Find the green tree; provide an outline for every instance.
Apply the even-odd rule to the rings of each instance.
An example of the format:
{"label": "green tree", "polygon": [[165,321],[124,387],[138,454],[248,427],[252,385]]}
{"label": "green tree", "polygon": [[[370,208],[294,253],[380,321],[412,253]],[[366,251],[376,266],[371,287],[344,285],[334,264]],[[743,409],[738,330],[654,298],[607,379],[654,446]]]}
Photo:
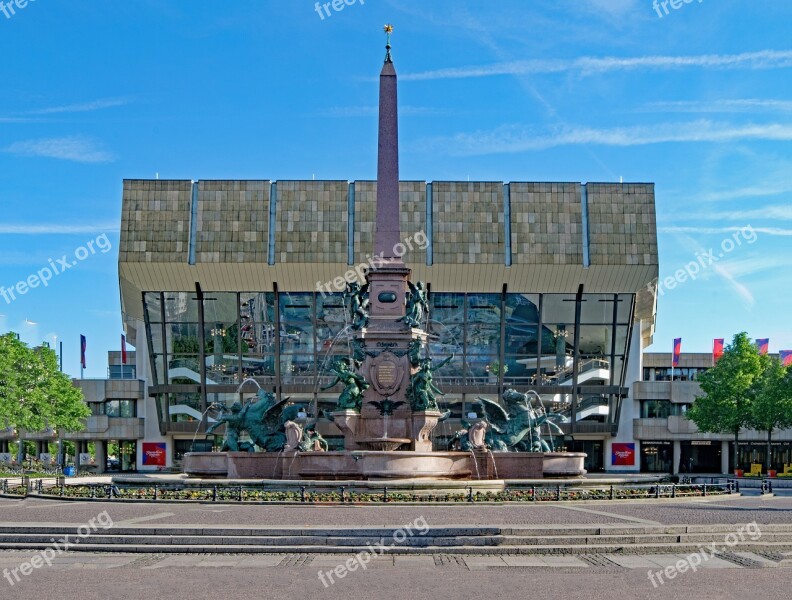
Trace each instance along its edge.
{"label": "green tree", "polygon": [[766,467],[769,472],[771,468],[772,433],[774,429],[784,429],[792,426],[792,369],[784,367],[779,359],[768,355],[761,356],[762,371],[761,376],[756,380],[754,398],[751,408],[751,424],[757,431],[767,431],[767,446]]}
{"label": "green tree", "polygon": [[79,431],[85,426],[83,420],[91,414],[84,400],[82,392],[73,386],[69,377],[59,371],[55,352],[48,347],[30,348],[13,333],[0,336],[0,424],[6,422],[12,426],[30,431],[41,431],[48,427],[70,431]]}
{"label": "green tree", "polygon": [[756,385],[762,374],[762,361],[757,349],[746,333],[742,332],[734,336],[732,343],[725,348],[723,355],[713,368],[700,375],[698,379],[704,395],[697,397],[687,416],[703,432],[733,434],[735,439],[733,455],[733,464],[737,467],[739,435],[741,429],[752,425],[752,413],[751,409],[756,393]]}

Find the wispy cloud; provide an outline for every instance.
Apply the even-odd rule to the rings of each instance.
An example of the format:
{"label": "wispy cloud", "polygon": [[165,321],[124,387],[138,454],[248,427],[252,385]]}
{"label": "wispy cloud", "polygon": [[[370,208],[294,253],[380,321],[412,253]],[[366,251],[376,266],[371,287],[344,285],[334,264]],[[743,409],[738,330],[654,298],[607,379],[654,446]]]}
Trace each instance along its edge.
{"label": "wispy cloud", "polygon": [[691,113],[743,113],[748,112],[752,113],[763,112],[792,112],[792,100],[764,99],[722,99],[709,101],[662,101],[650,103],[641,109],[642,112],[668,112]]}
{"label": "wispy cloud", "polygon": [[[376,116],[379,110],[378,106],[370,105],[372,106],[358,106],[336,107],[327,108],[317,112],[319,116],[344,118],[349,117],[365,117]],[[399,107],[399,116],[424,116],[440,114],[441,110],[429,107],[413,106],[408,105]]]}
{"label": "wispy cloud", "polygon": [[449,68],[402,75],[403,80],[427,80],[473,78],[509,75],[546,74],[572,72],[584,75],[617,71],[655,70],[673,70],[697,68],[726,70],[730,69],[759,70],[787,68],[792,67],[792,51],[766,50],[739,54],[719,55],[665,56],[659,55],[632,57],[582,57],[575,59],[535,59],[497,63],[489,65]]}
{"label": "wispy cloud", "polygon": [[[679,233],[708,235],[723,234],[732,232],[743,231],[744,227],[731,226],[729,227],[714,227],[692,226],[658,226],[658,232],[663,233]],[[792,229],[788,229],[772,227],[752,227],[753,231],[759,234],[778,236],[792,236]]]}
{"label": "wispy cloud", "polygon": [[91,112],[103,109],[121,106],[129,103],[129,99],[125,98],[106,98],[83,103],[70,104],[39,109],[27,111],[20,114],[33,115],[44,115],[64,113],[72,113]]}
{"label": "wispy cloud", "polygon": [[712,267],[716,273],[728,283],[733,290],[745,303],[749,308],[754,306],[755,302],[755,299],[753,294],[748,287],[739,281],[734,273],[732,273],[728,265],[723,263],[715,263]]}
{"label": "wispy cloud", "polygon": [[93,163],[112,162],[115,157],[110,153],[100,148],[94,140],[80,136],[70,136],[72,137],[46,138],[16,142],[4,148],[4,152],[23,156],[52,158],[87,163]]}
{"label": "wispy cloud", "polygon": [[66,224],[48,223],[0,223],[0,234],[27,235],[55,235],[60,234],[65,235],[108,232],[117,232],[119,226],[117,222]]}
{"label": "wispy cloud", "polygon": [[689,122],[660,123],[650,126],[639,126],[604,129],[570,126],[563,126],[551,134],[538,133],[520,126],[503,126],[491,131],[458,134],[453,136],[427,139],[417,142],[422,148],[433,151],[439,149],[451,154],[467,156],[503,153],[513,153],[546,149],[559,146],[576,145],[633,146],[674,142],[678,143],[709,142],[730,142],[746,140],[792,141],[792,123],[751,124],[737,125],[706,120]]}
{"label": "wispy cloud", "polygon": [[771,205],[767,206],[746,210],[726,211],[712,211],[695,215],[694,219],[715,220],[719,221],[726,220],[749,222],[753,222],[759,220],[792,221],[792,205]]}

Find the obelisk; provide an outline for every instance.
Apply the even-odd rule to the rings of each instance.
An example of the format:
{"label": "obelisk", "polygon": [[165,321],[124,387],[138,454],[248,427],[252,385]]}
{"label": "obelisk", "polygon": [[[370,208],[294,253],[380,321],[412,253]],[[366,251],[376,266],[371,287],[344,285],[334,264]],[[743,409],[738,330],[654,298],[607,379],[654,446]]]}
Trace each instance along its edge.
{"label": "obelisk", "polygon": [[399,200],[399,149],[397,76],[391,54],[390,35],[393,29],[390,24],[384,27],[388,37],[385,60],[380,76],[379,124],[377,195],[377,204],[374,254],[388,259],[394,259],[401,263],[401,243]]}

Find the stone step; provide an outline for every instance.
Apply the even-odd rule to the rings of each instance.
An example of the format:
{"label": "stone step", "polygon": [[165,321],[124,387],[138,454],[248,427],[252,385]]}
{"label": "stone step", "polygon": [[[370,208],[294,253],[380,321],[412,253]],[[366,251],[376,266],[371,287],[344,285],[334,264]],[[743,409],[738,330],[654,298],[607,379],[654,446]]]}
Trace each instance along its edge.
{"label": "stone step", "polygon": [[[422,537],[435,537],[496,536],[526,538],[584,538],[588,541],[611,537],[660,536],[687,537],[689,541],[707,541],[706,536],[713,536],[711,541],[722,540],[725,535],[738,532],[741,527],[745,529],[746,525],[718,524],[714,525],[604,526],[559,526],[539,527],[531,526],[519,527],[511,526],[497,527],[451,526],[430,528]],[[356,528],[336,527],[203,527],[164,525],[119,525],[106,530],[100,528],[91,535],[168,536],[260,537],[302,537],[373,538],[392,535],[407,528],[393,527],[362,527]],[[29,523],[28,524],[0,525],[0,535],[21,534],[39,534],[52,536],[76,534],[78,525],[45,525]],[[792,534],[792,524],[759,525],[763,536],[771,534]],[[419,530],[413,526],[413,537],[417,537]]]}
{"label": "stone step", "polygon": [[[387,549],[387,554],[406,555],[446,554],[509,555],[629,554],[688,554],[701,552],[703,546],[696,544],[669,544],[601,545],[597,546],[583,545],[554,545],[504,546],[485,547],[465,545],[455,546],[434,546],[416,547],[397,545]],[[327,545],[290,545],[286,544],[275,546],[248,545],[176,544],[101,544],[85,542],[71,547],[68,551],[93,552],[141,553],[150,554],[331,554],[354,554],[362,552],[372,552],[372,547],[364,545],[349,546]],[[770,552],[792,556],[792,542],[749,542],[740,544],[739,549],[744,552]],[[0,543],[0,550],[23,550],[34,551],[52,548],[52,543],[34,542],[24,543]],[[374,547],[375,553],[379,554],[379,547]]]}

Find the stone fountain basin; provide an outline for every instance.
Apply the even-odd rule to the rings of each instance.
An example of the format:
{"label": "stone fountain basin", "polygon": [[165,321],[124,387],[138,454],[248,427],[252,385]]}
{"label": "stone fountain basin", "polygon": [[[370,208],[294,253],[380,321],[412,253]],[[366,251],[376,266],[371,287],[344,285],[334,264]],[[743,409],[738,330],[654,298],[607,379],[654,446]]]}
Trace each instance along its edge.
{"label": "stone fountain basin", "polygon": [[343,452],[316,452],[300,453],[297,459],[298,464],[297,471],[301,479],[447,479],[470,478],[472,471],[469,452],[365,451]]}
{"label": "stone fountain basin", "polygon": [[359,445],[374,451],[386,451],[390,452],[395,451],[402,446],[409,444],[413,441],[408,438],[384,438],[371,438],[360,440]]}

